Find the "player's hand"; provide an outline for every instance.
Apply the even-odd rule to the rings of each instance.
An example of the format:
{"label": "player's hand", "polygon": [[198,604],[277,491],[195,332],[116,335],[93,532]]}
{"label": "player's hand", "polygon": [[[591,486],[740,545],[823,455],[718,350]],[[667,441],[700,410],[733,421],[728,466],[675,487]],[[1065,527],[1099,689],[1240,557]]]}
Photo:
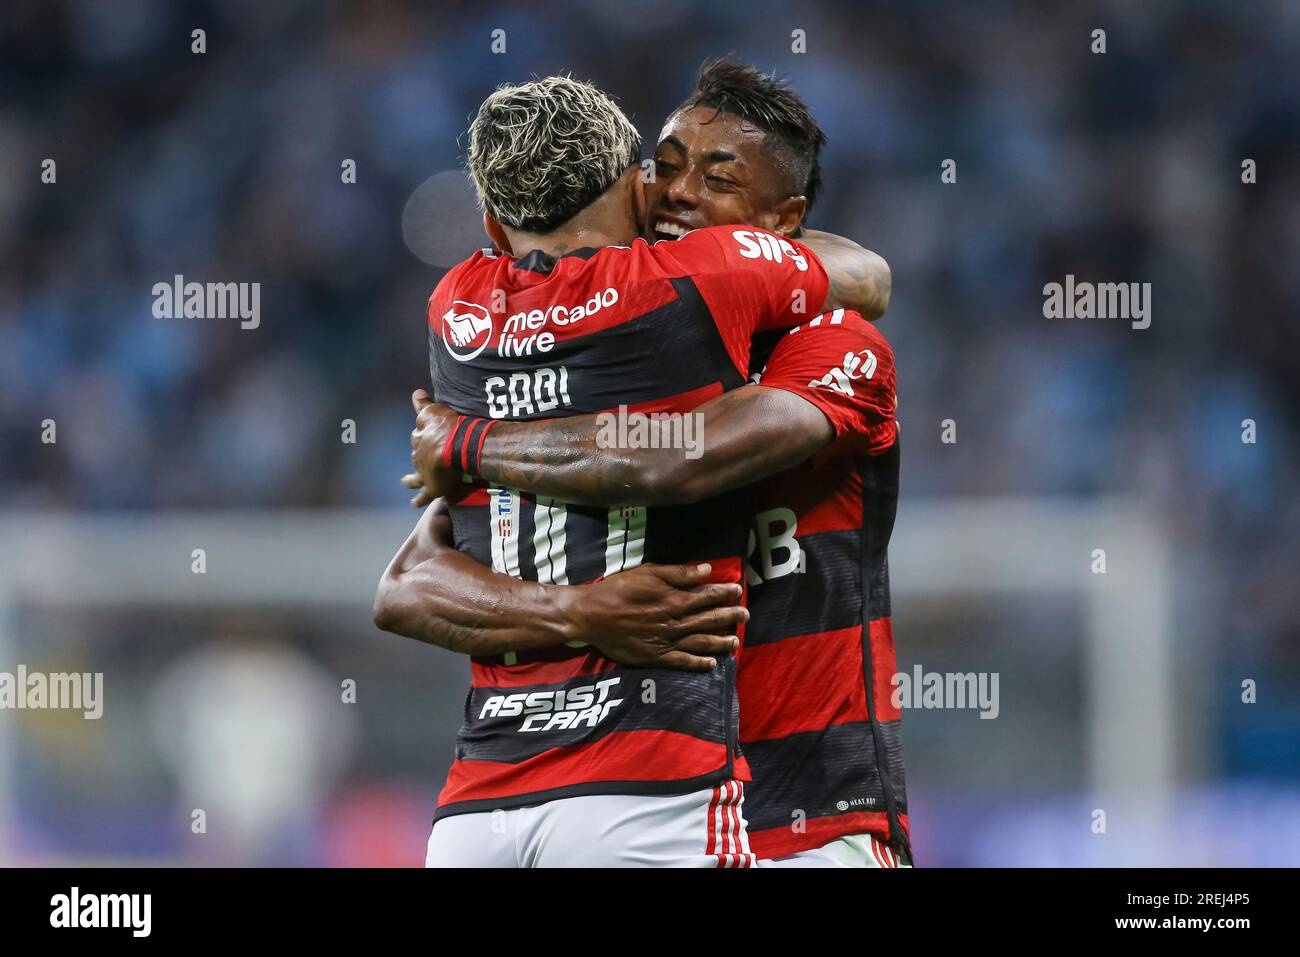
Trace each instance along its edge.
{"label": "player's hand", "polygon": [[441,463],[442,452],[458,419],[458,415],[448,407],[433,403],[424,389],[417,389],[411,398],[416,415],[416,423],[411,435],[412,461],[416,471],[403,477],[402,484],[409,489],[419,490],[410,503],[417,508],[423,508],[437,498],[448,495],[461,484],[462,476],[458,471]]}
{"label": "player's hand", "polygon": [[630,666],[669,668],[690,671],[708,671],[716,666],[716,657],[734,654],[739,644],[735,631],[750,615],[740,604],[743,592],[740,584],[706,583],[711,567],[706,565],[643,565],[592,584],[565,589],[576,635],[615,661]]}

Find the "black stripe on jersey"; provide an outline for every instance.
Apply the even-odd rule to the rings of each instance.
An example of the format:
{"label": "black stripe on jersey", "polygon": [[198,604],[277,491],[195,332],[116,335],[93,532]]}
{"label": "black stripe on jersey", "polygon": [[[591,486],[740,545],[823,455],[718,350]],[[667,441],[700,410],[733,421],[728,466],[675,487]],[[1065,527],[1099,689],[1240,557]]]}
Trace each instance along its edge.
{"label": "black stripe on jersey", "polygon": [[[572,405],[543,410],[512,412],[507,418],[516,421],[551,418],[590,413],[666,399],[720,382],[726,390],[743,385],[744,379],[730,357],[713,318],[692,279],[670,280],[678,298],[617,326],[556,342],[549,352],[522,357],[503,357],[487,349],[470,362],[459,362],[450,355],[433,326],[429,328],[430,362],[436,400],[466,415],[490,417],[485,380],[496,375],[508,383],[511,375],[542,367],[567,369],[566,390]],[[493,336],[499,337],[505,320],[495,315]]]}
{"label": "black stripe on jersey", "polygon": [[644,562],[662,564],[705,561],[742,556],[747,541],[749,517],[752,511],[749,490],[741,489],[702,502],[681,506],[657,506],[647,510],[646,540]]}
{"label": "black stripe on jersey", "polygon": [[466,553],[484,564],[491,564],[491,537],[492,531],[489,525],[489,510],[487,506],[471,506],[451,505],[450,510],[454,542],[457,549]]}
{"label": "black stripe on jersey", "polygon": [[879,569],[873,578],[870,586],[869,607],[870,620],[877,620],[892,617],[892,604],[890,594],[888,560],[886,556],[882,561]]}
{"label": "black stripe on jersey", "polygon": [[[872,732],[868,722],[849,722],[817,731],[796,733],[781,739],[741,742],[753,774],[753,785],[746,790],[745,812],[752,831],[789,826],[798,819],[794,813],[801,810],[808,819],[848,813],[885,812],[887,806],[881,778],[874,765]],[[894,721],[880,726],[889,762],[890,777],[895,784],[895,803],[899,813],[908,813],[902,787],[903,768],[899,743],[900,722]]]}
{"label": "black stripe on jersey", "polygon": [[721,381],[726,391],[744,385],[747,379],[743,371],[737,370],[708,307],[693,279],[686,276],[669,280],[677,294],[679,301],[690,310],[700,327],[711,334],[702,336],[710,366],[723,371]]}
{"label": "black stripe on jersey", "polygon": [[790,330],[782,328],[757,331],[752,338],[751,345],[748,380],[752,380],[755,375],[762,372],[775,349],[782,339]]}
{"label": "black stripe on jersey", "polygon": [[[519,577],[525,580],[538,581],[536,555],[534,544],[536,514],[536,503],[534,497],[521,495],[518,513],[518,557]],[[486,562],[491,563],[490,549],[486,556]]]}
{"label": "black stripe on jersey", "polygon": [[[861,570],[860,566],[861,532],[856,529],[810,533],[796,539],[802,554],[804,569],[751,586],[747,606],[752,614],[746,628],[745,646],[776,642],[788,638],[852,628],[861,623]],[[762,574],[754,554],[748,559],[755,571]]]}
{"label": "black stripe on jersey", "polygon": [[471,428],[475,420],[466,418],[460,420],[457,424],[453,433],[451,444],[453,464],[458,466],[461,461],[461,451],[466,438],[466,434]]}
{"label": "black stripe on jersey", "polygon": [[[863,524],[870,534],[868,561],[874,569],[883,564],[895,521],[899,489],[900,444],[897,438],[891,447],[878,455],[860,457],[857,464],[862,487]],[[887,591],[887,575],[884,583]]]}
{"label": "black stripe on jersey", "polygon": [[[602,577],[605,573],[605,550],[609,526],[609,509],[602,507],[583,507],[565,504],[565,547],[566,577],[569,584],[580,584]],[[453,539],[456,547],[487,566],[492,564],[492,537],[494,530],[491,525],[489,505],[451,505],[449,510],[452,521]],[[536,508],[534,496],[521,495],[518,522],[519,576],[525,580],[537,580],[536,550],[534,541]],[[552,554],[558,558],[560,550],[556,541]],[[691,555],[682,560],[694,560],[697,556]]]}
{"label": "black stripe on jersey", "polygon": [[[659,669],[621,668],[568,680],[562,683],[499,688],[481,687],[472,689],[467,711],[467,722],[458,735],[457,759],[518,763],[554,748],[590,743],[615,732],[668,730],[724,745],[731,701],[729,682],[736,663],[729,657],[709,672],[692,673]],[[519,731],[528,715],[480,717],[488,700],[496,696],[525,695],[588,686],[616,677],[620,679],[607,695],[608,700],[622,700],[601,722],[572,729]],[[549,717],[545,713],[531,725],[544,727]]]}
{"label": "black stripe on jersey", "polygon": [[[489,419],[472,420],[474,423],[463,450],[463,460],[467,471],[473,473],[477,472],[479,461],[478,448],[483,439],[484,434],[490,423]],[[459,451],[460,446],[454,446]]]}
{"label": "black stripe on jersey", "polygon": [[[688,506],[647,508],[643,562],[662,564],[711,561],[742,555],[747,532],[746,520],[750,512],[748,493],[742,491]],[[566,505],[565,536],[566,581],[578,585],[605,576],[610,512],[609,508]],[[493,534],[487,505],[451,505],[450,510],[455,546],[486,565],[492,563],[491,540]],[[526,580],[537,580],[537,559],[534,539],[536,506],[534,496],[523,494],[515,520],[518,528],[519,575]],[[555,542],[554,553],[558,556],[559,548]]]}
{"label": "black stripe on jersey", "polygon": [[[887,548],[894,522],[897,502],[899,449],[897,440],[887,452],[859,459],[864,512],[862,528],[811,533],[795,537],[802,554],[802,569],[752,585],[747,606],[752,614],[746,630],[746,645],[769,643],[789,638],[850,628],[861,622],[861,599],[864,570],[871,574],[867,607],[868,621],[891,617]],[[763,574],[755,552],[746,559],[754,573]]]}

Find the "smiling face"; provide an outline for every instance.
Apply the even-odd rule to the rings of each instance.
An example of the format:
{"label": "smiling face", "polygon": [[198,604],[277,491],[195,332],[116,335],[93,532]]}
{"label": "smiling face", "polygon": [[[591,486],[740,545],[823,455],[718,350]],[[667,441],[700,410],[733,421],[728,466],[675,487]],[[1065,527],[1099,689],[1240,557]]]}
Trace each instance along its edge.
{"label": "smiling face", "polygon": [[646,215],[645,236],[650,240],[678,238],[692,229],[715,225],[743,224],[760,226],[784,235],[796,230],[807,206],[802,196],[789,196],[789,172],[781,169],[764,143],[767,133],[732,113],[721,113],[709,107],[695,107],[672,114],[661,133],[655,156],[655,179],[645,184]]}

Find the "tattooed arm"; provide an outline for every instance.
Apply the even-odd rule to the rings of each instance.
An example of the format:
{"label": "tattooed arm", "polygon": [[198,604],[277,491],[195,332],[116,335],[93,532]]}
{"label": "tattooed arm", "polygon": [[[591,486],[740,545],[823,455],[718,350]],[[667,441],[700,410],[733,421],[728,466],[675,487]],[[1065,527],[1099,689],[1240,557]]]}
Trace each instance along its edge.
{"label": "tattooed arm", "polygon": [[[691,503],[752,482],[801,462],[835,438],[834,428],[816,405],[788,391],[749,385],[715,398],[690,413],[692,434],[702,441],[694,458],[683,448],[621,448],[601,439],[603,418],[595,414],[540,422],[498,422],[487,434],[473,474],[494,485],[525,489],[575,504],[599,505],[634,504],[653,505]],[[403,479],[408,488],[421,489],[412,504],[424,505],[434,492],[446,492],[460,483],[460,473],[441,464],[441,457],[458,419],[454,412],[430,403],[421,389],[412,397],[419,415],[412,440],[417,471]]]}
{"label": "tattooed arm", "polygon": [[[629,441],[617,431],[625,420],[609,412],[525,423],[466,418],[445,406],[432,404],[421,389],[411,397],[418,415],[412,441],[415,470],[402,483],[418,492],[412,504],[459,489],[466,472],[494,486],[519,488],[579,505],[682,504],[706,499],[796,465],[835,440],[841,451],[884,452],[896,439],[894,352],[878,329],[850,310],[817,317],[786,334],[774,349],[762,373],[761,384],[744,386],[715,398],[678,417],[668,441]],[[665,419],[636,422],[638,426],[665,428]]]}
{"label": "tattooed arm", "polygon": [[815,252],[825,268],[831,282],[824,310],[843,308],[857,310],[866,320],[875,321],[885,313],[890,301],[892,280],[889,266],[882,257],[850,240],[824,231],[805,229],[797,238]]}

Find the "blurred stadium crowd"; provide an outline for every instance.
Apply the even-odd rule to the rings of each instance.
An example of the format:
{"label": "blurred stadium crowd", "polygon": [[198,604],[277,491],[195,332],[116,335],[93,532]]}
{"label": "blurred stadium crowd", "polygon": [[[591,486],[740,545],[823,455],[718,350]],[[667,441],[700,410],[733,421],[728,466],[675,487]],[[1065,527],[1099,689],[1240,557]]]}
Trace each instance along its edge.
{"label": "blurred stadium crowd", "polygon": [[[349,4],[87,0],[9,5],[0,19],[0,460],[0,492],[7,508],[124,510],[402,505],[411,389],[428,383],[423,303],[447,264],[421,261],[402,228],[403,210],[429,177],[459,167],[467,118],[495,83],[568,70],[618,95],[649,144],[705,57],[729,51],[789,77],[828,131],[824,199],[810,220],[880,251],[893,266],[894,302],[882,326],[898,353],[905,497],[1134,496],[1166,520],[1177,555],[1177,636],[1195,633],[1230,665],[1213,691],[1225,706],[1203,746],[1216,776],[1293,782],[1300,772],[1300,196],[1300,6],[1278,2],[921,4],[653,3]],[[1139,332],[1123,321],[1044,319],[1042,286],[1065,278],[1152,283],[1152,327]],[[156,320],[150,288],[178,274],[200,281],[261,282],[262,324],[246,331],[234,320]],[[462,199],[433,190],[428,229],[465,237],[464,255],[481,244]],[[1261,680],[1260,702],[1246,719],[1235,704],[1243,677]],[[41,421],[58,421],[58,445],[39,444]],[[40,183],[41,160],[57,160],[57,184]],[[1092,29],[1107,30],[1107,53],[1090,53]],[[207,53],[191,53],[192,29],[206,29]],[[340,441],[342,419],[357,422],[357,443]],[[341,182],[342,160],[356,160],[356,184]],[[956,183],[939,181],[945,158],[956,159]],[[940,441],[942,420],[956,421],[956,444]],[[806,31],[807,53],[790,52],[794,29]],[[1258,182],[1242,183],[1243,159],[1257,163]],[[1257,443],[1242,443],[1243,419],[1256,422]],[[507,53],[490,50],[499,28]]]}

